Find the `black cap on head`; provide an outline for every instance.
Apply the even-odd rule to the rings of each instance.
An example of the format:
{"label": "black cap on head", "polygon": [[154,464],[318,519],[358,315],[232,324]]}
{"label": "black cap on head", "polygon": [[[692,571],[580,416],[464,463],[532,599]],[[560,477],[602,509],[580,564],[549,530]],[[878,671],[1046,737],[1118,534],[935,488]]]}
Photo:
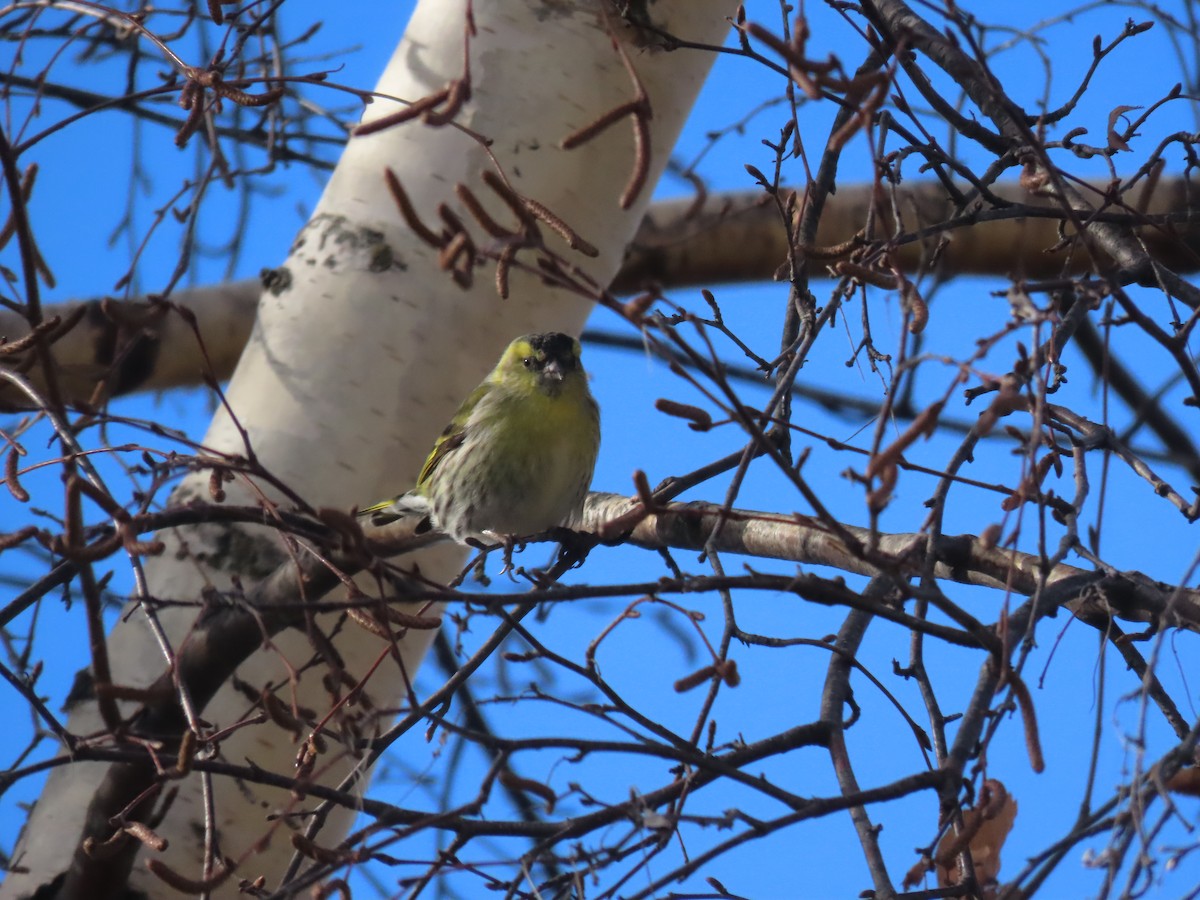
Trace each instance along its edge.
{"label": "black cap on head", "polygon": [[532,349],[547,361],[555,361],[560,369],[567,370],[573,368],[578,363],[575,350],[576,342],[571,336],[556,332],[529,335],[528,341]]}

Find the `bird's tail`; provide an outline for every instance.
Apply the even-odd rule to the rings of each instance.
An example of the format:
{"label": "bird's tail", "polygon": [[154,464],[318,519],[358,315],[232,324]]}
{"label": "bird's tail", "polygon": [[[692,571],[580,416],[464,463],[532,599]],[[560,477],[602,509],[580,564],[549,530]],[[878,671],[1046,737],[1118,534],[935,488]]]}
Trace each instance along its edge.
{"label": "bird's tail", "polygon": [[378,526],[386,525],[398,520],[411,517],[428,519],[432,511],[431,504],[427,498],[412,491],[409,491],[394,498],[360,509],[357,514],[360,518],[368,516],[371,524]]}

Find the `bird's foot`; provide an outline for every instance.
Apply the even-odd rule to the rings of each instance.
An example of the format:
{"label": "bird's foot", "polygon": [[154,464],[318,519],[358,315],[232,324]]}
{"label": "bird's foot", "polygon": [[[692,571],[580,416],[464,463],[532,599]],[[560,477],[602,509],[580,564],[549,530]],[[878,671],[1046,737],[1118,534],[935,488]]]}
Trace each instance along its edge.
{"label": "bird's foot", "polygon": [[549,530],[546,534],[558,542],[557,554],[553,562],[545,568],[534,571],[534,583],[539,587],[548,587],[556,582],[565,572],[582,565],[592,549],[600,542],[595,535],[576,531],[563,527],[556,527]]}
{"label": "bird's foot", "polygon": [[564,527],[556,527],[550,531],[554,538],[559,544],[558,553],[555,564],[555,568],[564,571],[581,566],[586,559],[592,549],[600,543],[599,539],[591,533],[580,532]]}
{"label": "bird's foot", "polygon": [[500,546],[502,550],[503,565],[500,574],[509,576],[510,580],[517,581],[513,576],[514,569],[513,554],[516,545],[515,535],[503,534],[491,531],[487,531],[483,533],[492,541]]}

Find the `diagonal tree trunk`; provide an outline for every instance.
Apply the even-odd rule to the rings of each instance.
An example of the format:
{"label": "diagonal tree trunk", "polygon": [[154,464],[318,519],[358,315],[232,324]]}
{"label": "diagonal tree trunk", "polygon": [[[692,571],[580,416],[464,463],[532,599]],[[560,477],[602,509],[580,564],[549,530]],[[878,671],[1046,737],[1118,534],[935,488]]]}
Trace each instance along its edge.
{"label": "diagonal tree trunk", "polygon": [[[422,0],[376,90],[381,96],[419,102],[450,86],[440,101],[414,120],[387,125],[404,104],[376,98],[365,118],[386,126],[350,141],[310,221],[263,293],[252,334],[204,442],[213,470],[196,471],[175,491],[174,504],[211,495],[213,471],[225,471],[228,502],[347,508],[401,490],[411,482],[428,447],[460,400],[513,336],[533,329],[578,332],[589,312],[589,303],[514,270],[508,299],[500,299],[488,268],[473,270],[458,256],[457,280],[400,213],[384,174],[389,167],[411,202],[414,215],[440,234],[456,217],[480,233],[455,187],[465,184],[498,223],[515,229],[519,222],[482,173],[502,174],[514,193],[545,206],[595,248],[594,258],[571,249],[545,227],[547,246],[599,282],[608,283],[640,221],[656,179],[712,61],[711,53],[662,51],[650,30],[629,26],[606,3],[521,1],[475,4],[473,30],[463,0]],[[56,769],[27,827],[18,855],[24,872],[8,876],[0,898],[25,896],[42,886],[52,896],[90,898],[121,896],[128,883],[147,896],[175,895],[160,876],[136,863],[140,843],[119,837],[109,853],[87,853],[80,847],[83,834],[101,842],[122,824],[110,820],[124,808],[127,820],[146,822],[156,809],[165,814],[154,829],[170,847],[152,856],[179,876],[212,887],[228,866],[238,873],[214,891],[235,896],[238,877],[277,883],[292,854],[285,816],[298,802],[292,792],[204,777],[182,776],[168,806],[161,796],[96,796],[97,785],[120,786],[119,766],[70,764]],[[217,741],[208,738],[253,713],[247,695],[275,692],[285,708],[318,710],[318,717],[358,682],[385,649],[355,711],[341,710],[327,732],[330,743],[319,753],[310,777],[335,784],[358,764],[329,731],[340,727],[349,736],[384,724],[372,710],[402,702],[432,631],[410,631],[389,658],[386,642],[358,627],[345,627],[324,647],[332,623],[323,618],[276,638],[236,672],[242,690],[226,684],[207,705],[190,711],[201,751],[273,771],[293,773],[294,733],[272,722],[231,732]],[[228,602],[288,555],[305,551],[283,543],[273,531],[211,522],[163,534],[167,552],[146,562],[144,586],[110,638],[111,682],[123,688],[146,687],[188,640],[195,608],[157,606],[159,599]],[[655,26],[701,43],[720,43],[735,7],[728,0],[669,0],[648,7]],[[559,142],[645,92],[645,104],[569,152]],[[80,702],[71,710],[69,729],[78,736],[106,732],[94,701]],[[422,572],[439,578],[452,570],[455,552],[421,562]],[[345,684],[322,681],[325,665],[304,667],[313,658],[345,665]],[[646,180],[624,209],[617,203],[636,172]],[[640,152],[633,141],[631,121],[647,129],[649,142]]]}

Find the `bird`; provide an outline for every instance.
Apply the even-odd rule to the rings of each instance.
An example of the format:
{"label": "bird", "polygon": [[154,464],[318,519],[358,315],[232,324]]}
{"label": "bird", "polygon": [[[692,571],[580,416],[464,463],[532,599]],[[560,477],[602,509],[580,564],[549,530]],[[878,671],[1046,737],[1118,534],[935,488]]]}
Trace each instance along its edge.
{"label": "bird", "polygon": [[432,447],[412,490],[357,512],[377,526],[412,515],[422,516],[417,533],[436,529],[456,542],[474,546],[499,541],[510,551],[512,540],[577,524],[592,479],[600,441],[600,409],[591,394],[578,340],[559,331],[521,335],[509,344],[492,370],[464,401]]}

